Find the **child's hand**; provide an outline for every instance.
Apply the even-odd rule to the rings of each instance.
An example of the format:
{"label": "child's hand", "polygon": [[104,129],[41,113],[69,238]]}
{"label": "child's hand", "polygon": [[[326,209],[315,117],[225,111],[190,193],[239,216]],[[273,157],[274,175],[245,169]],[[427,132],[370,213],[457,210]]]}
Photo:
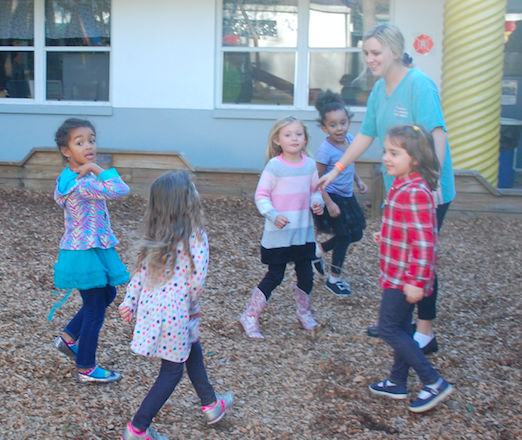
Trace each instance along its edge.
{"label": "child's hand", "polygon": [[404,294],[406,297],[406,299],[409,303],[414,304],[418,302],[423,299],[424,295],[424,289],[410,284],[405,284],[403,290]]}
{"label": "child's hand", "polygon": [[132,320],[133,314],[131,311],[130,307],[126,306],[120,306],[118,309],[120,316],[125,322],[131,322]]}
{"label": "child's hand", "polygon": [[77,182],[79,180],[90,172],[94,173],[98,176],[103,170],[101,167],[94,163],[90,162],[82,165],[78,167],[70,169],[75,173],[77,173],[80,175],[76,178]]}
{"label": "child's hand", "polygon": [[327,204],[327,209],[330,216],[330,217],[335,218],[339,216],[341,212],[339,207],[336,203],[332,202],[329,204]]}
{"label": "child's hand", "polygon": [[312,206],[312,212],[317,215],[321,215],[324,213],[324,209],[323,205],[319,202],[314,202]]}
{"label": "child's hand", "polygon": [[364,181],[360,180],[357,183],[358,188],[360,193],[363,194],[367,192],[368,188]]}
{"label": "child's hand", "polygon": [[280,214],[280,215],[277,216],[274,222],[275,226],[280,229],[284,228],[286,225],[290,223],[288,219],[284,216]]}
{"label": "child's hand", "polygon": [[380,244],[381,242],[381,232],[376,232],[374,233],[373,234],[373,239],[376,244]]}

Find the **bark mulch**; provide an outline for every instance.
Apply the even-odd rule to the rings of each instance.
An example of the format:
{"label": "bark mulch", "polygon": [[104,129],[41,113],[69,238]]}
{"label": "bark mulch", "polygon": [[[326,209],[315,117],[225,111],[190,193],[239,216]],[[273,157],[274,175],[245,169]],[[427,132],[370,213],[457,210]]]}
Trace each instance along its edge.
{"label": "bark mulch", "polygon": [[[352,298],[340,299],[327,292],[320,277],[316,279],[313,308],[320,330],[306,333],[297,322],[292,287],[296,279],[291,269],[269,303],[260,321],[266,341],[246,340],[236,321],[266,269],[259,261],[259,243],[264,223],[251,200],[236,198],[204,199],[211,251],[211,262],[203,302],[202,341],[210,378],[217,392],[231,391],[237,400],[234,409],[218,424],[209,428],[201,417],[198,398],[185,376],[154,422],[158,432],[172,439],[416,439],[522,439],[522,354],[521,305],[522,220],[496,217],[446,220],[440,238],[439,268],[440,292],[436,332],[441,350],[428,357],[435,367],[457,390],[447,401],[425,415],[409,414],[406,401],[392,401],[369,396],[368,383],[385,378],[392,363],[391,350],[380,340],[366,337],[366,327],[375,323],[379,306],[378,251],[370,236],[379,226],[378,221],[370,220],[363,240],[351,246],[345,263],[354,294]],[[99,339],[98,364],[122,372],[122,382],[107,386],[83,386],[76,383],[74,363],[53,348],[52,343],[82,302],[76,292],[50,323],[46,318],[53,303],[61,297],[53,293],[53,269],[63,228],[63,212],[48,193],[0,188],[0,398],[0,440],[37,439],[117,439],[157,376],[158,361],[136,356],[128,349],[133,327],[120,321],[117,310],[125,288],[119,287],[119,299],[110,307]],[[125,263],[132,267],[131,245],[137,236],[146,201],[134,196],[109,205],[113,228],[122,244],[117,248]],[[409,383],[411,398],[417,393],[420,385],[413,372]]]}

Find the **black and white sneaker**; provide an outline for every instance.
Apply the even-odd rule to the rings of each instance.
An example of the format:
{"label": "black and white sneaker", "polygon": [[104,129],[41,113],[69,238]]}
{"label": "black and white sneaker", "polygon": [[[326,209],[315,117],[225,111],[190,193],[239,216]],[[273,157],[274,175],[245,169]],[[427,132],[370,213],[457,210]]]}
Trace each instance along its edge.
{"label": "black and white sneaker", "polygon": [[313,267],[318,274],[323,275],[325,274],[324,267],[325,267],[323,258],[322,257],[312,261],[312,263]]}
{"label": "black and white sneaker", "polygon": [[345,297],[347,296],[351,296],[352,294],[350,290],[346,285],[340,278],[338,282],[332,283],[328,280],[327,280],[326,284],[326,288],[331,292],[337,296]]}

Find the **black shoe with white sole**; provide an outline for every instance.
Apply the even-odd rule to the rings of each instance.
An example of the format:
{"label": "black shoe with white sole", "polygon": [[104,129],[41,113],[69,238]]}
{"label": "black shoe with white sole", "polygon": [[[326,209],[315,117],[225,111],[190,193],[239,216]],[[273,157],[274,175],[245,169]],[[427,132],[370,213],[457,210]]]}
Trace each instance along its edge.
{"label": "black shoe with white sole", "polygon": [[350,290],[345,283],[344,283],[340,280],[334,283],[332,283],[328,280],[326,283],[326,288],[331,292],[337,296],[344,297],[353,295],[352,294]]}

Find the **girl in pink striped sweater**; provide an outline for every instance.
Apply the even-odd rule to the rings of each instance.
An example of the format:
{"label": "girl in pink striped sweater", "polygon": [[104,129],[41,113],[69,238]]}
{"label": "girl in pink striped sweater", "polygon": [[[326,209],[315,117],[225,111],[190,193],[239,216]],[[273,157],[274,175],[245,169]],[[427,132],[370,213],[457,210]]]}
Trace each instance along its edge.
{"label": "girl in pink striped sweater", "polygon": [[239,320],[249,338],[264,338],[259,329],[259,317],[271,296],[273,290],[282,282],[287,263],[294,262],[297,278],[295,293],[297,305],[297,317],[306,330],[313,330],[317,325],[311,313],[313,274],[311,262],[315,257],[315,239],[312,212],[318,215],[323,213],[324,204],[320,191],[312,191],[318,179],[315,161],[309,157],[306,149],[309,139],[306,127],[300,120],[290,116],[277,120],[269,134],[266,157],[267,161],[256,190],[255,199],[258,210],[266,219],[261,244],[261,261],[268,266],[268,272],[253,292],[248,306]]}

